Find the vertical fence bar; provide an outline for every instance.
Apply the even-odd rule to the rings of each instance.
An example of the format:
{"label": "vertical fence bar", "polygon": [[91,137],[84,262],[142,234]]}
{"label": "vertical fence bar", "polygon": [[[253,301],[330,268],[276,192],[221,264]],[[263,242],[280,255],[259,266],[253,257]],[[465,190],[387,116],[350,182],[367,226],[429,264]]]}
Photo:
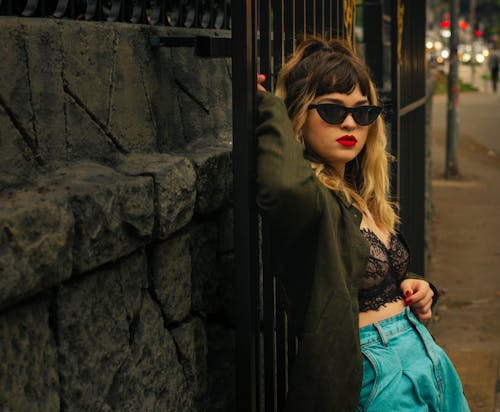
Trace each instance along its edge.
{"label": "vertical fence bar", "polygon": [[233,84],[232,90],[233,112],[233,147],[235,258],[238,277],[237,282],[238,319],[236,331],[236,377],[237,411],[242,412],[257,412],[257,387],[258,335],[257,331],[258,307],[258,273],[257,216],[255,201],[255,138],[254,134],[255,120],[256,58],[256,19],[257,10],[255,0],[232,2],[232,62]]}
{"label": "vertical fence bar", "polygon": [[264,272],[263,276],[264,300],[264,371],[265,399],[264,408],[265,412],[276,412],[278,407],[277,402],[277,377],[276,368],[277,364],[276,323],[276,278],[270,269],[267,263],[270,262],[270,251],[269,237],[266,226],[264,224],[263,249],[263,260]]}
{"label": "vertical fence bar", "polygon": [[381,89],[383,86],[383,75],[384,71],[383,62],[383,53],[384,49],[383,44],[383,17],[382,0],[373,0],[363,2],[363,28],[365,45],[368,46],[368,38],[369,40],[369,47],[365,47],[365,60],[372,73],[372,77],[377,88]]}
{"label": "vertical fence bar", "polygon": [[344,2],[342,1],[338,1],[339,14],[338,19],[339,24],[336,28],[338,38],[339,37],[346,39],[347,37],[345,22],[345,13]]}
{"label": "vertical fence bar", "polygon": [[[263,337],[263,374],[263,394],[264,398],[263,407],[265,412],[275,412],[277,407],[276,402],[276,378],[275,374],[276,356],[276,348],[274,331],[275,327],[275,293],[273,273],[267,263],[270,262],[270,245],[268,241],[269,237],[267,233],[266,221],[262,221],[262,261],[263,265],[262,270],[262,319],[263,325],[262,329]],[[259,71],[267,75],[267,79],[264,85],[267,90],[274,90],[275,80],[272,62],[272,41],[271,18],[273,12],[270,1],[263,1],[259,3],[259,15],[260,19],[258,27],[259,31]]]}
{"label": "vertical fence bar", "polygon": [[265,1],[260,3],[259,8],[259,14],[260,18],[259,25],[259,72],[264,74],[268,77],[265,83],[264,81],[264,87],[268,90],[273,90],[274,80],[272,77],[271,61],[272,57],[271,50],[271,29],[270,25],[271,21],[271,6],[269,2]]}
{"label": "vertical fence bar", "polygon": [[[276,399],[276,355],[275,322],[275,279],[271,269],[268,264],[271,260],[270,251],[269,235],[265,220],[262,220],[262,245],[261,249],[262,257],[262,318],[263,325],[261,329],[263,336],[263,394],[264,398],[263,403],[264,412],[276,412],[277,408]],[[273,11],[270,1],[263,1],[259,3],[259,14],[260,20],[258,25],[259,33],[259,71],[267,75],[267,79],[264,85],[267,90],[274,90],[276,82],[272,61],[273,57],[273,46],[272,39],[271,18]]]}
{"label": "vertical fence bar", "polygon": [[68,3],[67,9],[65,9],[65,14],[64,14],[60,17],[64,17],[65,15],[71,19],[74,19],[78,17],[77,14],[77,1],[75,0],[69,0]]}
{"label": "vertical fence bar", "polygon": [[156,4],[152,5],[151,15],[150,20],[150,24],[153,25],[160,25],[162,26],[167,24],[166,15],[166,0],[161,0],[156,2]]}
{"label": "vertical fence bar", "polygon": [[399,154],[401,158],[400,167],[398,171],[400,183],[400,210],[402,221],[402,227],[413,255],[408,269],[417,273],[425,273],[425,220],[426,169],[425,108],[426,100],[425,77],[425,0],[417,2],[399,0],[404,9],[400,9],[400,31],[398,40],[401,44],[400,75],[400,107],[399,111],[400,125]]}
{"label": "vertical fence bar", "polygon": [[295,0],[294,17],[295,30],[294,34],[295,38],[294,43],[294,49],[296,46],[297,41],[305,38],[306,25],[305,18],[305,0]]}
{"label": "vertical fence bar", "polygon": [[291,7],[285,7],[283,11],[284,29],[284,54],[285,58],[291,54],[294,50],[295,30],[295,24],[294,20],[295,10],[295,0],[291,0]]}
{"label": "vertical fence bar", "polygon": [[47,17],[49,13],[49,9],[47,0],[41,0],[39,1],[38,10],[38,15],[41,17]]}
{"label": "vertical fence bar", "polygon": [[323,15],[324,17],[323,10],[324,0],[314,0],[315,18],[315,28],[314,32],[316,36],[324,37],[324,26]]}
{"label": "vertical fence bar", "polygon": [[326,3],[325,11],[326,27],[326,31],[325,35],[328,40],[332,39],[333,35],[333,30],[332,32],[333,24],[333,3],[332,5],[333,0],[327,0]]}
{"label": "vertical fence bar", "polygon": [[310,0],[311,2],[311,9],[310,11],[312,19],[312,24],[310,30],[310,32],[314,35],[318,34],[317,33],[317,15],[316,0]]}
{"label": "vertical fence bar", "polygon": [[275,83],[276,76],[280,69],[283,63],[284,58],[283,53],[284,53],[283,22],[283,7],[282,0],[272,0],[273,20],[272,18],[273,23],[272,27],[273,33],[273,43],[272,47],[273,53],[273,83]]}
{"label": "vertical fence bar", "polygon": [[274,412],[277,410],[276,397],[277,390],[276,373],[276,339],[275,334],[276,316],[275,307],[276,303],[275,298],[275,278],[269,266],[270,258],[270,247],[268,230],[263,220],[263,255],[263,306],[264,360],[264,412]]}
{"label": "vertical fence bar", "polygon": [[286,399],[286,393],[287,389],[286,384],[288,376],[287,375],[287,316],[283,303],[285,299],[280,281],[276,280],[276,341],[277,351],[276,355],[277,383],[276,387],[277,389],[277,411],[280,412],[284,410]]}
{"label": "vertical fence bar", "polygon": [[321,27],[320,25],[321,32],[321,36],[324,38],[326,38],[326,19],[327,19],[325,11],[326,11],[327,5],[326,6],[327,0],[319,0],[320,4],[321,12]]}
{"label": "vertical fence bar", "polygon": [[393,114],[391,122],[391,151],[397,157],[391,178],[391,186],[393,190],[394,201],[399,201],[400,193],[400,180],[399,176],[400,162],[400,144],[399,140],[400,136],[400,65],[397,57],[398,53],[398,0],[390,0],[391,29],[391,102],[393,110]]}
{"label": "vertical fence bar", "polygon": [[39,6],[39,0],[28,0],[21,14],[25,17],[34,17],[36,14],[37,10]]}
{"label": "vertical fence bar", "polygon": [[304,9],[305,17],[305,38],[314,32],[315,15],[314,4],[313,5],[314,0],[305,0],[305,11]]}

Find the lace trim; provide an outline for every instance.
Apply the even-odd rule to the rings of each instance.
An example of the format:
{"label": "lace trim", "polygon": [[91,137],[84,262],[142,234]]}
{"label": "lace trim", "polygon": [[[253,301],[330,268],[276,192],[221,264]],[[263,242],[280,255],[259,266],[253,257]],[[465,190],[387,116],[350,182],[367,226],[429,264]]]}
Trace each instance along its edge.
{"label": "lace trim", "polygon": [[406,273],[408,263],[409,255],[408,251],[399,239],[395,236],[391,235],[388,248],[370,229],[364,228],[360,231],[370,244],[370,255],[365,276],[362,278],[358,296],[360,311],[376,310],[387,303],[394,302],[403,298],[400,294],[399,286]]}

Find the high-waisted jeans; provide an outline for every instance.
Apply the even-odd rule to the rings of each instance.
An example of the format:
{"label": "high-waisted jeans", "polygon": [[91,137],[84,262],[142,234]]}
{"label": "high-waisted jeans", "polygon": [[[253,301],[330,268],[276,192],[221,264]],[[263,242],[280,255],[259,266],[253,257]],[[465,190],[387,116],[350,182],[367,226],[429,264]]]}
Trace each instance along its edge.
{"label": "high-waisted jeans", "polygon": [[428,411],[451,412],[470,412],[469,407],[463,393],[462,386],[454,367],[446,354],[436,343],[426,328],[407,307],[400,314],[364,327],[360,329],[361,348],[363,356],[363,383],[358,411],[380,412],[397,411],[419,412]]}

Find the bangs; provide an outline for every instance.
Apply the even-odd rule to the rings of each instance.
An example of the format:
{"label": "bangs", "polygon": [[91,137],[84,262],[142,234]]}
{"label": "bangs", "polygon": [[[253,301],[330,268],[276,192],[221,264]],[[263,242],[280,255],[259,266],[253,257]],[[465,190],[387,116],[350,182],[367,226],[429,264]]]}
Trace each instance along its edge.
{"label": "bangs", "polygon": [[313,91],[314,95],[319,96],[332,93],[351,94],[358,84],[362,95],[367,97],[371,104],[370,87],[370,80],[369,73],[358,64],[354,64],[350,59],[344,58],[337,55],[328,60],[322,69],[316,71],[312,84],[318,85]]}

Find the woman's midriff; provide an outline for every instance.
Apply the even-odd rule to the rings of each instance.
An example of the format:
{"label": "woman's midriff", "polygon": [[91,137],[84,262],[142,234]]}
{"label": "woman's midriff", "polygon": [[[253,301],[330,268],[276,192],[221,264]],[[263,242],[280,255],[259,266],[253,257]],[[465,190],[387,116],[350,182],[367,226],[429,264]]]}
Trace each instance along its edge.
{"label": "woman's midriff", "polygon": [[360,328],[391,317],[396,315],[402,312],[406,305],[401,299],[397,301],[388,303],[383,306],[377,310],[372,310],[364,312],[359,312],[359,326]]}

